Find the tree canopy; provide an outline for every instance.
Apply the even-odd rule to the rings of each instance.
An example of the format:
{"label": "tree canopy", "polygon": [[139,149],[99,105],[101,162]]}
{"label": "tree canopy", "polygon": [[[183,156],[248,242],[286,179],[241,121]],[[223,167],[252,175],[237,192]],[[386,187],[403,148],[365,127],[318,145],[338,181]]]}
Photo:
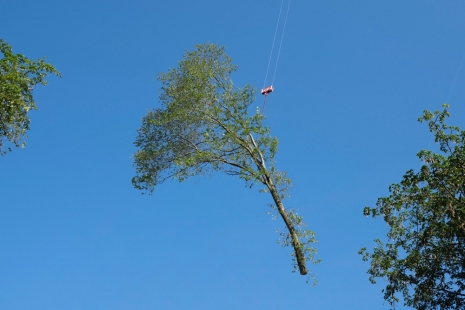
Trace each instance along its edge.
{"label": "tree canopy", "polygon": [[449,115],[448,105],[444,105],[444,110],[432,112],[425,111],[419,122],[428,122],[430,131],[433,133],[442,153],[437,154],[431,151],[423,150],[417,154],[423,165],[417,173],[412,170],[407,171],[401,182],[390,186],[390,196],[379,199],[375,208],[366,207],[363,214],[375,217],[381,216],[389,226],[388,241],[385,246],[381,240],[375,240],[377,245],[371,254],[364,247],[360,252],[365,260],[370,260],[370,280],[374,283],[376,278],[387,278],[387,285],[384,291],[384,297],[392,306],[399,300],[395,293],[401,293],[406,305],[421,309],[465,309],[465,131],[461,131],[459,127],[447,125],[446,120]]}
{"label": "tree canopy", "polygon": [[[20,54],[14,54],[10,45],[0,38],[0,52],[4,55],[0,60],[0,155],[6,154],[5,145],[7,141],[17,147],[24,147],[30,122],[28,112],[33,109],[38,109],[33,97],[33,87],[38,84],[47,85],[45,78],[50,74],[61,75],[51,64],[46,63],[44,58],[36,60],[31,60]],[[11,152],[11,147],[7,149]]]}
{"label": "tree canopy", "polygon": [[293,210],[285,209],[282,202],[291,183],[285,172],[280,171],[276,168],[274,158],[277,152],[278,140],[270,135],[270,129],[263,125],[264,115],[258,110],[254,115],[249,116],[249,108],[255,97],[256,90],[249,85],[239,88],[235,87],[230,76],[237,68],[226,54],[224,47],[212,44],[196,45],[195,50],[186,52],[178,67],[159,75],[159,79],[162,84],[160,99],[161,107],[150,111],[143,119],[135,144],[138,150],[134,155],[136,174],[132,181],[136,188],[152,193],[156,186],[171,178],[182,181],[192,176],[209,174],[218,171],[241,178],[251,187],[256,184],[263,186],[262,192],[270,192],[274,202],[271,206],[276,209],[286,225],[286,232],[281,234],[280,245],[293,247],[294,268],[303,275],[307,274],[306,262],[318,263],[314,256],[316,250],[310,245],[315,242],[313,231],[306,230],[302,217]]}

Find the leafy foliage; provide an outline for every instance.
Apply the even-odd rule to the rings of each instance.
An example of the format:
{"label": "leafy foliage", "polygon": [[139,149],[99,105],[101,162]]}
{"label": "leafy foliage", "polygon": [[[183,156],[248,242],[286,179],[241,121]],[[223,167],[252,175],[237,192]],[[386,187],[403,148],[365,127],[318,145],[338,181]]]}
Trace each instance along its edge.
{"label": "leafy foliage", "polygon": [[162,85],[160,99],[162,107],[151,111],[143,118],[135,144],[139,149],[134,155],[136,174],[132,181],[135,188],[152,193],[155,186],[171,178],[182,181],[191,176],[210,174],[217,171],[242,178],[250,188],[255,184],[264,185],[264,192],[268,192],[272,195],[274,202],[273,206],[284,220],[287,230],[281,243],[284,246],[293,245],[293,259],[301,274],[307,274],[306,261],[317,262],[314,258],[315,250],[310,245],[315,241],[313,232],[302,229],[305,225],[300,217],[296,213],[287,211],[282,202],[291,183],[285,173],[276,169],[274,158],[277,151],[278,142],[277,138],[270,136],[270,129],[262,125],[264,117],[258,109],[254,116],[249,116],[248,111],[250,105],[254,100],[256,90],[248,84],[242,88],[235,88],[230,76],[237,68],[225,53],[224,48],[213,44],[196,45],[195,50],[186,52],[184,59],[179,62],[179,66],[159,75]]}
{"label": "leafy foliage", "polygon": [[[33,109],[37,109],[32,92],[35,85],[39,84],[46,85],[45,77],[52,73],[60,77],[60,73],[43,59],[33,61],[20,54],[14,54],[11,48],[4,40],[0,39],[0,52],[4,55],[0,62],[0,154],[3,155],[7,152],[4,150],[5,140],[13,144],[17,147],[25,147],[24,139],[29,128],[30,121],[28,112]],[[11,152],[11,147],[7,149]]]}
{"label": "leafy foliage", "polygon": [[401,182],[390,186],[390,196],[378,200],[376,208],[365,207],[364,214],[375,217],[382,216],[390,228],[388,235],[389,241],[385,246],[381,240],[375,240],[377,244],[372,253],[368,253],[364,247],[360,252],[365,260],[371,260],[369,272],[371,282],[375,283],[375,278],[387,278],[388,283],[384,291],[384,298],[393,306],[398,300],[396,293],[401,292],[406,305],[421,309],[465,309],[465,303],[465,141],[465,132],[458,127],[446,125],[445,120],[449,116],[448,105],[444,105],[444,110],[433,112],[425,111],[419,122],[427,121],[437,143],[439,143],[442,154],[437,154],[430,151],[423,150],[417,155],[424,164],[418,173],[408,170]]}

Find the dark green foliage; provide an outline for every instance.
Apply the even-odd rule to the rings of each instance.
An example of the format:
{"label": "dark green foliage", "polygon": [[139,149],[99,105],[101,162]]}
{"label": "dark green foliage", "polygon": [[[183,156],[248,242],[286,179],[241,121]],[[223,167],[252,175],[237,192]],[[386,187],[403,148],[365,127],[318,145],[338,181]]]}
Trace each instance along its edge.
{"label": "dark green foliage", "polygon": [[11,48],[4,40],[0,39],[0,52],[4,55],[0,62],[0,154],[3,155],[7,152],[4,150],[6,140],[17,147],[24,147],[25,143],[24,140],[27,136],[26,134],[29,129],[29,125],[30,121],[28,112],[33,109],[37,109],[32,92],[35,85],[39,84],[46,85],[45,77],[50,74],[54,74],[60,76],[59,72],[51,65],[46,63],[43,59],[33,61],[20,54],[14,54]]}
{"label": "dark green foliage", "polygon": [[419,122],[427,121],[436,141],[440,145],[441,155],[423,149],[418,155],[423,164],[419,172],[408,170],[401,182],[390,186],[390,196],[378,200],[376,208],[365,207],[364,214],[375,217],[382,216],[390,228],[387,235],[389,240],[385,245],[380,240],[376,240],[377,245],[371,254],[364,247],[360,252],[365,260],[370,260],[370,280],[374,283],[376,278],[387,278],[387,285],[384,291],[384,297],[393,306],[398,300],[396,293],[402,293],[406,305],[419,309],[465,309],[465,132],[458,127],[446,125],[445,121],[449,114],[448,105],[444,105],[444,110],[433,112],[425,111]]}
{"label": "dark green foliage", "polygon": [[264,186],[264,191],[270,192],[275,203],[273,206],[284,220],[287,230],[283,237],[281,244],[285,246],[292,245],[297,269],[302,274],[307,274],[305,261],[317,262],[314,258],[315,250],[310,245],[315,241],[313,232],[303,229],[305,225],[301,217],[291,210],[285,210],[282,202],[291,183],[284,172],[278,171],[275,167],[274,157],[277,151],[278,141],[276,137],[271,137],[269,128],[262,125],[263,115],[258,111],[254,116],[249,116],[248,110],[257,90],[248,85],[242,88],[235,88],[230,76],[236,69],[222,47],[213,44],[197,45],[194,51],[187,52],[177,68],[158,75],[162,85],[160,98],[161,108],[150,111],[143,119],[135,144],[139,149],[134,155],[136,174],[132,181],[135,188],[152,192],[154,187],[172,178],[182,181],[191,176],[208,174],[217,171],[243,178],[249,187],[255,184]]}

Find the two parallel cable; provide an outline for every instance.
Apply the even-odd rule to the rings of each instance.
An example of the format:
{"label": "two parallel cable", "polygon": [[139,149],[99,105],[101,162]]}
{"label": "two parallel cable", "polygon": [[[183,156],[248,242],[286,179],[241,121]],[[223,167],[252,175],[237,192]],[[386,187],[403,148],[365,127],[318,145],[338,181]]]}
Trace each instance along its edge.
{"label": "two parallel cable", "polygon": [[[277,35],[280,23],[284,1],[285,0],[282,0],[282,1],[275,30],[273,41],[272,45],[269,59],[263,88],[265,88],[268,77],[270,67],[274,50]],[[280,44],[279,45],[278,54],[274,70],[272,82],[272,87],[274,84],[278,65],[284,37],[288,18],[291,1],[292,0],[289,0],[286,13],[284,24],[281,36]]]}

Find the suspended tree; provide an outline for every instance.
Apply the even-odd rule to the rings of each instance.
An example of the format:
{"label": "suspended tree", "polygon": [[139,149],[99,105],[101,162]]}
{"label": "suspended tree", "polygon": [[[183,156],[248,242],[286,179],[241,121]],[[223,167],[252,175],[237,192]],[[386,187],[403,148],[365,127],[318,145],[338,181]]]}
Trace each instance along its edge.
{"label": "suspended tree", "polygon": [[388,238],[386,245],[380,240],[375,240],[377,245],[371,254],[364,248],[360,251],[365,261],[370,260],[370,281],[374,284],[377,277],[387,279],[387,285],[384,291],[384,297],[393,307],[398,300],[396,294],[401,293],[406,305],[419,309],[465,309],[465,131],[460,131],[460,127],[450,126],[444,122],[449,115],[448,105],[444,105],[444,110],[433,112],[425,111],[419,122],[427,121],[431,132],[433,133],[442,153],[438,154],[431,151],[422,150],[417,156],[424,164],[416,174],[412,169],[406,172],[401,183],[389,186],[390,196],[378,199],[376,208],[365,207],[364,214],[383,218],[389,227]]}
{"label": "suspended tree", "polygon": [[[59,72],[51,65],[47,63],[42,59],[33,61],[20,54],[14,54],[11,48],[4,40],[0,39],[0,52],[4,55],[0,60],[0,156],[6,153],[5,146],[5,142],[9,142],[17,147],[25,147],[25,142],[26,134],[29,129],[30,119],[28,114],[29,110],[38,109],[34,100],[32,91],[35,85],[39,84],[46,85],[45,77],[50,74],[54,74],[60,76]],[[11,147],[7,149],[11,152]]]}
{"label": "suspended tree", "polygon": [[248,85],[242,88],[235,88],[230,76],[237,68],[225,53],[224,48],[213,44],[196,45],[195,50],[186,52],[178,67],[158,76],[162,85],[160,97],[161,108],[150,111],[143,119],[135,144],[138,150],[134,155],[136,174],[132,181],[135,188],[153,193],[154,187],[169,179],[185,180],[191,176],[208,174],[217,171],[242,178],[249,186],[256,184],[263,186],[262,191],[270,193],[274,203],[270,205],[276,210],[285,223],[286,229],[279,241],[282,246],[292,246],[293,252],[294,270],[299,270],[302,275],[307,274],[306,262],[318,263],[314,256],[316,250],[310,245],[315,242],[313,231],[306,230],[302,217],[293,210],[285,209],[283,202],[291,182],[286,173],[276,169],[274,158],[277,151],[278,142],[277,138],[270,136],[270,130],[262,124],[264,117],[258,109],[255,115],[249,116],[249,107],[254,100],[256,90]]}

